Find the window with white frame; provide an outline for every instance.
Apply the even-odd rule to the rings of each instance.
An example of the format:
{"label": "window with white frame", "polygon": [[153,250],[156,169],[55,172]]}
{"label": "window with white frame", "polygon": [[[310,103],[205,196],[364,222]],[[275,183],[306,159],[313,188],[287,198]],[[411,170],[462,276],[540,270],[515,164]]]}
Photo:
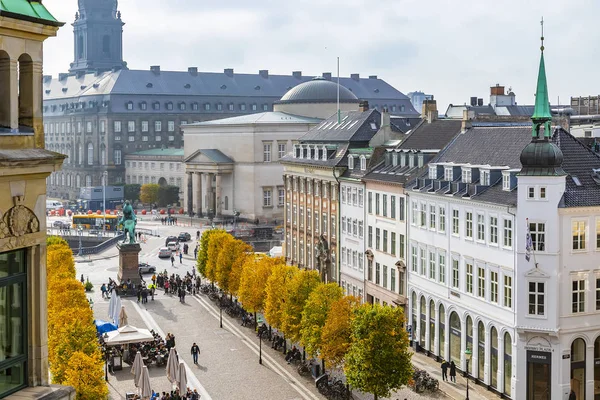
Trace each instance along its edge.
{"label": "window with white frame", "polygon": [[377,284],[379,285],[381,281],[381,267],[380,263],[375,263],[375,284]]}
{"label": "window with white frame", "polygon": [[175,130],[175,121],[168,121],[168,127],[167,125],[168,131],[169,132],[174,132]]}
{"label": "window with white frame", "polygon": [[429,254],[429,278],[432,279],[436,279],[436,256],[434,252],[430,251]]}
{"label": "window with white frame", "polygon": [[530,199],[534,199],[535,197],[535,187],[528,187],[527,190],[527,198]]}
{"label": "window with white frame", "polygon": [[545,251],[545,223],[541,223],[529,222],[529,229],[532,245],[534,251]]}
{"label": "window with white frame", "polygon": [[478,267],[478,296],[482,298],[485,298],[485,268],[483,267]]}
{"label": "window with white frame", "polygon": [[581,313],[585,312],[585,280],[582,279],[572,280],[572,313]]}
{"label": "window with white frame", "polygon": [[396,269],[392,267],[391,269],[390,267],[390,291],[395,292],[396,290]]}
{"label": "window with white frame", "polygon": [[354,167],[354,157],[351,155],[349,155],[348,158],[348,167],[349,169],[353,169]]}
{"label": "window with white frame", "polygon": [[364,205],[364,190],[362,189],[358,189],[358,195],[359,207],[361,207],[361,209]]}
{"label": "window with white frame", "polygon": [[539,198],[542,200],[546,199],[546,187],[540,187],[539,190]]}
{"label": "window with white frame", "polygon": [[390,233],[390,254],[394,256],[396,255],[396,232],[392,231]]}
{"label": "window with white frame", "polygon": [[382,215],[385,217],[387,217],[388,213],[387,214],[388,209],[387,194],[383,194],[382,197]]}
{"label": "window with white frame", "polygon": [[438,256],[438,272],[439,278],[438,278],[440,283],[445,284],[446,274],[446,255],[443,253],[439,253]]}
{"label": "window with white frame", "polygon": [[392,195],[390,197],[390,218],[395,219],[396,219],[396,196]]}
{"label": "window with white frame", "polygon": [[357,237],[358,235],[358,221],[355,219],[353,219],[352,222],[352,232],[353,236]]}
{"label": "window with white frame", "polygon": [[381,230],[380,228],[376,228],[375,231],[376,232],[375,235],[376,244],[375,245],[376,250],[378,250],[380,249],[381,237]]}
{"label": "window with white frame", "polygon": [[117,165],[121,165],[122,161],[122,152],[120,149],[116,149],[115,151],[114,149],[114,164]]}
{"label": "window with white frame", "polygon": [[426,276],[426,253],[425,249],[421,248],[420,249],[420,273],[421,275]]}
{"label": "window with white frame", "polygon": [[405,235],[401,234],[399,234],[399,257],[403,259],[405,258]]}
{"label": "window with white frame", "polygon": [[403,197],[399,197],[399,210],[398,208],[399,219],[400,221],[404,221],[405,219],[405,212],[406,214],[405,207],[406,199]]}
{"label": "window with white frame", "polygon": [[429,208],[429,225],[430,229],[436,229],[437,216],[436,215],[436,206],[434,205],[430,205]]}
{"label": "window with white frame", "polygon": [[346,248],[344,247],[342,247],[341,252],[341,263],[342,265],[346,265],[347,261],[345,260],[347,259],[346,252]]}
{"label": "window with white frame", "polygon": [[368,226],[368,231],[367,246],[370,248],[374,247],[373,246],[373,230],[372,226]]}
{"label": "window with white frame", "polygon": [[263,143],[263,161],[266,162],[271,162],[271,143]]}
{"label": "window with white frame", "polygon": [[429,179],[437,179],[437,166],[433,165],[430,165],[429,168]]}
{"label": "window with white frame", "polygon": [[490,171],[486,170],[482,170],[481,172],[480,179],[481,185],[488,186],[490,185]]}
{"label": "window with white frame", "polygon": [[155,121],[154,124],[154,130],[155,132],[159,132],[162,131],[162,121]]}
{"label": "window with white frame", "polygon": [[469,168],[463,168],[462,171],[462,179],[463,183],[471,183],[472,175],[472,170]]}
{"label": "window with white frame", "polygon": [[586,250],[586,221],[572,221],[572,250]]}
{"label": "window with white frame", "polygon": [[268,188],[264,188],[263,191],[263,206],[266,207],[271,207],[272,205],[272,189]]}
{"label": "window with white frame", "polygon": [[144,132],[148,132],[149,128],[149,126],[148,121],[141,121],[141,131]]}
{"label": "window with white frame", "polygon": [[136,128],[135,130],[135,121],[128,121],[128,131],[129,133],[134,132],[135,132]]}
{"label": "window with white frame", "polygon": [[426,227],[427,221],[427,205],[424,203],[421,204],[420,217],[420,226],[422,227]]}
{"label": "window with white frame", "polygon": [[360,159],[360,169],[363,171],[367,170],[366,169],[366,158],[365,156],[361,156]]}
{"label": "window with white frame", "polygon": [[286,155],[286,143],[278,143],[278,158],[281,159]]}
{"label": "window with white frame", "polygon": [[595,291],[596,297],[596,309],[597,311],[600,310],[600,277],[597,277],[596,280],[596,293]]}
{"label": "window with white frame", "polygon": [[477,240],[480,241],[485,241],[485,218],[483,214],[477,214]]}
{"label": "window with white frame", "polygon": [[498,272],[496,271],[490,271],[490,301],[494,303],[498,303]]}
{"label": "window with white frame", "polygon": [[[86,124],[86,133],[92,133],[92,130],[93,126],[91,121],[87,121]],[[64,122],[63,124],[63,129],[64,127]]]}
{"label": "window with white frame", "polygon": [[352,220],[351,218],[347,218],[347,231],[350,236],[352,233]]}
{"label": "window with white frame", "polygon": [[441,207],[440,205],[438,213],[439,223],[439,231],[441,232],[445,232],[446,220],[446,216],[445,209],[442,205]]}
{"label": "window with white frame", "polygon": [[459,265],[459,260],[456,258],[452,258],[452,287],[456,289],[459,289],[460,282]]}
{"label": "window with white frame", "polygon": [[417,272],[417,250],[416,246],[412,245],[411,246],[411,268],[413,272]]}
{"label": "window with white frame", "polygon": [[452,234],[455,235],[459,235],[459,210],[457,209],[453,209],[452,212]]}
{"label": "window with white frame", "polygon": [[376,215],[380,215],[380,206],[381,208],[380,199],[380,195],[381,194],[377,193],[375,195],[375,213]]}
{"label": "window with white frame", "polygon": [[357,204],[358,206],[357,192],[357,188],[352,188],[352,205],[356,206]]}
{"label": "window with white frame", "polygon": [[417,220],[419,215],[418,210],[418,204],[416,201],[412,201],[412,205],[411,222],[412,225],[417,225]]}
{"label": "window with white frame", "polygon": [[473,264],[469,263],[465,264],[466,284],[466,292],[472,294],[473,294]]}
{"label": "window with white frame", "polygon": [[360,239],[362,239],[364,235],[364,225],[363,221],[359,221],[358,224],[358,235]]}
{"label": "window with white frame", "polygon": [[504,191],[510,191],[510,174],[503,174],[502,179],[502,187]]}
{"label": "window with white frame", "polygon": [[489,242],[492,244],[497,244],[498,242],[498,218],[494,216],[490,216],[489,221]]}
{"label": "window with white frame", "polygon": [[444,170],[444,180],[447,181],[453,181],[453,168],[451,167],[445,167]]}
{"label": "window with white frame", "polygon": [[363,272],[364,270],[364,259],[362,254],[359,254],[358,257],[358,268],[360,272]]}
{"label": "window with white frame", "polygon": [[347,232],[346,225],[346,217],[344,216],[342,216],[341,223],[342,233],[346,233]]}
{"label": "window with white frame", "polygon": [[536,316],[543,316],[545,313],[545,282],[529,282],[528,285],[528,314]]}
{"label": "window with white frame", "polygon": [[513,236],[512,220],[508,219],[504,219],[503,234],[503,246],[507,248],[512,248]]}
{"label": "window with white frame", "polygon": [[342,186],[341,189],[341,201],[344,205],[346,202],[347,197],[346,194],[346,190],[344,186]]}
{"label": "window with white frame", "polygon": [[466,212],[465,215],[465,234],[466,238],[472,239],[473,237],[473,213],[471,212]]}
{"label": "window with white frame", "polygon": [[113,131],[116,133],[120,133],[121,131],[121,121],[114,121],[113,124]]}
{"label": "window with white frame", "polygon": [[504,294],[504,301],[503,306],[508,308],[512,308],[512,277],[508,275],[504,275],[504,286],[503,290]]}

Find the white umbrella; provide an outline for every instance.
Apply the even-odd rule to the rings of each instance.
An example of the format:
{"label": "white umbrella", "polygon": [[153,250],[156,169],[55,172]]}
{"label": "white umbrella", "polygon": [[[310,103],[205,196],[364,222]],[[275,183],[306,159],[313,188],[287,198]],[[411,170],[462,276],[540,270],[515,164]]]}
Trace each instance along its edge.
{"label": "white umbrella", "polygon": [[141,382],[140,389],[141,387],[141,395],[142,399],[149,399],[152,395],[152,391],[150,385],[150,379],[149,375],[148,368],[147,366],[143,366],[140,382]]}
{"label": "white umbrella", "polygon": [[140,351],[138,351],[135,357],[135,359],[131,369],[131,372],[134,376],[134,383],[136,387],[140,387],[141,380],[140,379],[144,365]]}
{"label": "white umbrella", "polygon": [[175,352],[175,348],[171,348],[169,352],[169,356],[168,358],[166,370],[167,374],[167,378],[171,383],[175,383],[177,381],[178,377],[178,367],[177,356]]}
{"label": "white umbrella", "polygon": [[137,328],[129,325],[126,325],[121,327],[115,331],[108,332],[105,341],[106,345],[115,345],[132,343],[145,342],[153,340],[154,336],[146,329]]}
{"label": "white umbrella", "polygon": [[115,307],[113,311],[113,315],[111,316],[116,326],[121,326],[119,323],[119,318],[122,305],[121,302],[121,298],[117,295],[115,295],[116,298],[115,303]]}
{"label": "white umbrella", "polygon": [[112,289],[110,298],[109,303],[108,312],[108,316],[110,319],[109,323],[110,322],[115,322],[112,319],[116,305],[117,298],[116,291],[115,289]]}
{"label": "white umbrella", "polygon": [[124,306],[122,306],[120,310],[118,321],[119,321],[118,326],[123,326],[128,325],[128,317]]}
{"label": "white umbrella", "polygon": [[183,396],[187,391],[187,377],[186,372],[185,365],[182,361],[179,364],[178,374],[177,385],[179,389],[179,393]]}

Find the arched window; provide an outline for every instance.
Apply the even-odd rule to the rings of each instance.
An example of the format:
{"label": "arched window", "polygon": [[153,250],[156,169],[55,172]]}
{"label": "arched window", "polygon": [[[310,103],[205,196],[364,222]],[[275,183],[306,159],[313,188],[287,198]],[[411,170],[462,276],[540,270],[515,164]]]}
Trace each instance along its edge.
{"label": "arched window", "polygon": [[87,150],[87,164],[89,165],[93,165],[94,163],[94,147],[92,143],[88,143]]}
{"label": "arched window", "polygon": [[424,296],[421,296],[420,301],[420,336],[419,345],[424,348],[425,348],[426,325],[426,300]]}
{"label": "arched window", "polygon": [[102,41],[102,50],[105,55],[110,55],[110,36],[108,35],[104,35]]}
{"label": "arched window", "polygon": [[439,313],[438,317],[439,321],[439,354],[441,358],[445,359],[445,309],[443,305],[444,304],[440,304],[439,309]]}
{"label": "arched window", "polygon": [[504,358],[503,356],[504,362],[504,393],[510,397],[511,395],[511,390],[512,368],[512,342],[510,334],[507,331],[504,335]]}
{"label": "arched window", "polygon": [[76,177],[76,188],[80,188],[81,186],[81,178],[79,174],[77,174]]}
{"label": "arched window", "polygon": [[571,388],[575,393],[577,399],[586,399],[586,344],[583,339],[579,338],[573,341],[571,347],[571,372],[570,376],[571,380]]}
{"label": "arched window", "polygon": [[[417,320],[417,296],[415,292],[412,292],[411,299],[412,311],[411,330],[411,334],[412,340],[416,340]],[[316,219],[315,222],[317,221]]]}
{"label": "arched window", "polygon": [[101,145],[100,156],[100,161],[101,165],[106,165],[106,152],[105,145],[103,144]]}
{"label": "arched window", "polygon": [[492,326],[490,337],[490,348],[491,352],[490,363],[490,385],[494,388],[498,388],[498,360],[499,362],[498,353],[498,333],[496,328]]}
{"label": "arched window", "polygon": [[[466,349],[469,349],[470,351],[474,351],[473,340],[473,321],[471,317],[472,316],[467,316],[466,323]],[[472,376],[473,372],[473,368],[470,368],[470,373]]]}
{"label": "arched window", "polygon": [[429,351],[434,352],[435,352],[435,313],[436,308],[435,307],[435,302],[432,300],[430,300],[429,307],[430,316],[429,319]]}
{"label": "arched window", "polygon": [[455,364],[460,365],[461,355],[461,337],[462,335],[460,318],[456,312],[452,312],[450,315],[450,333],[449,337],[450,343],[450,355],[449,359],[455,362]]}
{"label": "arched window", "polygon": [[18,60],[18,75],[19,95],[18,106],[19,112],[18,123],[20,127],[26,127],[32,129],[33,127],[33,98],[34,94],[33,83],[34,76],[33,69],[33,63],[31,57],[27,54],[22,54]]}
{"label": "arched window", "polygon": [[92,179],[90,175],[86,175],[85,180],[85,186],[88,187],[92,186]]}
{"label": "arched window", "polygon": [[[0,87],[6,88],[10,87],[10,58],[8,54],[4,51],[0,49]],[[3,96],[3,100],[0,104],[0,127],[9,128],[11,127],[11,96]]]}
{"label": "arched window", "polygon": [[224,205],[224,209],[227,210],[229,209],[228,200],[228,196],[225,196]]}
{"label": "arched window", "polygon": [[348,158],[348,167],[349,169],[353,169],[354,167],[354,157],[351,155],[349,155]]}
{"label": "arched window", "polygon": [[483,381],[485,374],[485,327],[481,320],[478,324],[478,347],[477,351],[478,357],[478,378]]}
{"label": "arched window", "polygon": [[84,149],[82,144],[79,144],[78,150],[79,148],[78,155],[78,162],[79,164],[83,164],[84,162]]}
{"label": "arched window", "polygon": [[84,56],[84,39],[83,35],[79,35],[78,37],[77,44],[77,57],[78,59],[82,59]]}

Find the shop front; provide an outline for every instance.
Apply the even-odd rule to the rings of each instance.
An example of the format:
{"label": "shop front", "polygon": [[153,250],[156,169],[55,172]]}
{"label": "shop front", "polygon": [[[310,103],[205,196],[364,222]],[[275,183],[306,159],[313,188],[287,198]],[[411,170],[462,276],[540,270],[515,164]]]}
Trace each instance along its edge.
{"label": "shop front", "polygon": [[549,351],[545,351],[527,350],[527,400],[551,400],[551,379],[552,353]]}

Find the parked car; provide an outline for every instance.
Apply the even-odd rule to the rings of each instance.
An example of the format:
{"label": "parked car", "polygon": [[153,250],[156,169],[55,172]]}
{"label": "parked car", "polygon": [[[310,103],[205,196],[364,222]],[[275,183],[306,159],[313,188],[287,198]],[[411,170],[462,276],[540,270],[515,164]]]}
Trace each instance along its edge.
{"label": "parked car", "polygon": [[62,229],[70,229],[71,225],[69,222],[66,222],[58,220],[56,221],[54,221],[52,226],[55,228]]}
{"label": "parked car", "polygon": [[167,247],[163,247],[159,249],[158,256],[160,258],[167,258],[171,257],[172,251],[168,248]]}
{"label": "parked car", "polygon": [[168,236],[165,241],[165,246],[168,246],[168,243],[173,241],[177,243],[179,241],[178,237],[174,236]]}
{"label": "parked car", "polygon": [[167,244],[167,248],[173,252],[175,252],[179,250],[179,246],[178,242],[174,241],[172,241]]}
{"label": "parked car", "polygon": [[191,240],[191,235],[187,232],[181,232],[178,237],[178,240],[181,242],[185,242]]}
{"label": "parked car", "polygon": [[156,268],[146,263],[139,263],[138,267],[139,273],[143,274],[146,273],[154,273],[156,272]]}

